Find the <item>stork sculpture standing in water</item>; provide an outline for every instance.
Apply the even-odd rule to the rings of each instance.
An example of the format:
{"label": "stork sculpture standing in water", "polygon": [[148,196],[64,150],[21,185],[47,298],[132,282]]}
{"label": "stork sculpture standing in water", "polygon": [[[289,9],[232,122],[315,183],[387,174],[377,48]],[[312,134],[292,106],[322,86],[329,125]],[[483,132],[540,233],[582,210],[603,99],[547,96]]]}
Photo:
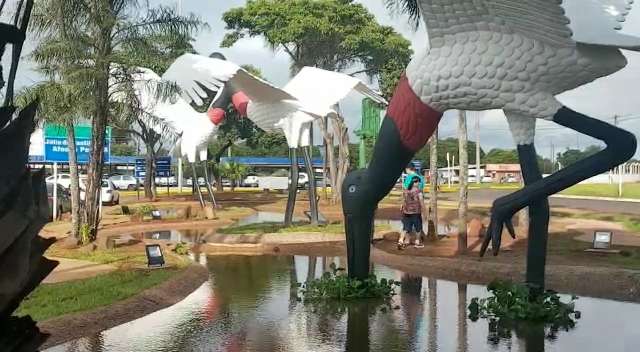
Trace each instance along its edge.
{"label": "stork sculpture standing in water", "polygon": [[[524,188],[494,201],[489,225],[481,251],[482,256],[491,242],[494,256],[498,254],[503,226],[515,237],[511,217],[522,208],[529,207],[530,221],[528,239],[526,282],[543,289],[549,216],[548,197],[581,181],[610,169],[630,159],[636,151],[636,139],[633,134],[565,107],[554,96],[616,72],[628,63],[619,49],[640,50],[640,39],[618,32],[631,7],[631,0],[396,0],[416,20],[422,18],[427,29],[429,45],[411,61],[397,87],[381,128],[369,168],[349,173],[342,188],[350,275],[357,278],[368,276],[370,247],[374,213],[378,203],[389,191],[406,165],[432,134],[445,111],[452,109],[473,110],[503,109],[516,143],[525,184]],[[545,119],[603,141],[608,146],[600,152],[565,168],[543,179],[537,163],[534,139],[536,119]]]}

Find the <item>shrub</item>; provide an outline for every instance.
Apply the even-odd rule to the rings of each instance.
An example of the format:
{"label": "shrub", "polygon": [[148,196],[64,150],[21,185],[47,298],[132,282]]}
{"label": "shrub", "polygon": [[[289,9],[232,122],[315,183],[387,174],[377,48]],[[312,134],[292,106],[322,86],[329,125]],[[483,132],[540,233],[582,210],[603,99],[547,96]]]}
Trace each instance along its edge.
{"label": "shrub", "polygon": [[152,206],[148,204],[143,204],[136,209],[136,214],[138,214],[142,216],[151,216],[154,209],[153,206]]}
{"label": "shrub", "polygon": [[189,247],[187,243],[183,242],[178,242],[173,249],[173,251],[179,255],[187,255],[189,252]]}

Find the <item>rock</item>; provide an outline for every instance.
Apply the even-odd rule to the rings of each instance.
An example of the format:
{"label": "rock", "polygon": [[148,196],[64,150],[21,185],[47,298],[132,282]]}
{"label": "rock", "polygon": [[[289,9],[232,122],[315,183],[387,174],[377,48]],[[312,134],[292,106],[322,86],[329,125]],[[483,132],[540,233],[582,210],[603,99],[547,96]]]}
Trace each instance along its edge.
{"label": "rock", "polygon": [[204,208],[205,218],[210,220],[212,219],[216,219],[217,217],[215,211],[213,207],[209,205],[208,205]]}
{"label": "rock", "polygon": [[383,235],[383,238],[385,241],[396,242],[399,240],[400,234],[399,232],[394,231],[392,232],[388,232]]}
{"label": "rock", "polygon": [[485,231],[485,226],[479,219],[475,218],[469,222],[467,231],[469,237],[481,237],[483,236]]}

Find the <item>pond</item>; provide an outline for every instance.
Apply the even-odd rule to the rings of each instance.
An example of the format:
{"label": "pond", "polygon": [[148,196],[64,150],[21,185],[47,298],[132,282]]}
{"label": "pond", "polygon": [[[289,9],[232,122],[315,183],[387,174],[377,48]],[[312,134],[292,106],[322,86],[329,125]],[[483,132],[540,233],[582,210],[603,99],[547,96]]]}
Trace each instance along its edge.
{"label": "pond", "polygon": [[318,277],[333,262],[340,266],[345,266],[345,259],[336,257],[276,256],[211,256],[198,258],[210,270],[210,279],[188,297],[174,306],[92,336],[88,336],[47,350],[53,352],[151,351],[155,352],[192,351],[449,351],[636,351],[640,343],[640,328],[637,323],[640,312],[640,305],[606,300],[581,297],[576,307],[584,313],[575,328],[568,332],[561,331],[554,338],[545,338],[544,331],[534,330],[498,340],[491,335],[486,321],[471,322],[467,318],[466,306],[471,298],[488,294],[483,286],[463,284],[414,276],[380,265],[374,265],[376,275],[401,281],[400,292],[393,298],[390,309],[371,303],[346,304],[344,311],[322,309],[295,301],[296,291],[291,289],[291,282],[304,282],[310,274]]}

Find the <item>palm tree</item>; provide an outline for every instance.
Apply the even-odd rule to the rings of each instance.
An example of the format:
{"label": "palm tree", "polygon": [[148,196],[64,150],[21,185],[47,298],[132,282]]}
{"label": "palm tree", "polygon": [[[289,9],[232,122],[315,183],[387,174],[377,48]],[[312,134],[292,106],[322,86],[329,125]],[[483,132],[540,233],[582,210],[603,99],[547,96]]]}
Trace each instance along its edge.
{"label": "palm tree", "polygon": [[430,218],[428,222],[433,223],[434,227],[433,232],[428,226],[429,230],[427,236],[429,240],[437,240],[438,226],[437,204],[438,184],[438,173],[437,158],[438,130],[436,129],[429,142],[430,150],[430,164],[429,168],[430,172],[430,188],[429,211]]}
{"label": "palm tree", "polygon": [[221,169],[221,173],[224,177],[228,178],[231,182],[231,191],[235,191],[236,182],[239,183],[246,174],[248,170],[246,166],[233,161],[231,161],[222,165]]}
{"label": "palm tree", "polygon": [[77,161],[74,125],[77,121],[78,116],[82,116],[87,107],[84,103],[86,94],[76,86],[70,83],[58,80],[54,77],[50,77],[49,81],[42,82],[35,86],[23,90],[17,97],[17,102],[19,106],[25,106],[30,102],[38,99],[40,103],[38,110],[38,118],[42,121],[50,123],[56,123],[62,125],[66,130],[69,153],[69,164],[71,180],[70,188],[71,194],[71,209],[72,225],[71,234],[68,238],[77,244],[80,239],[81,211],[78,165]]}
{"label": "palm tree", "polygon": [[33,17],[33,29],[41,40],[33,56],[36,62],[45,69],[55,72],[66,80],[72,81],[88,93],[88,102],[92,104],[91,115],[92,136],[86,193],[86,206],[84,210],[84,216],[93,236],[97,235],[99,200],[99,193],[101,182],[106,126],[118,111],[113,109],[115,99],[112,84],[118,84],[131,79],[130,75],[112,75],[112,69],[115,64],[125,67],[143,66],[161,59],[162,55],[151,57],[145,54],[153,51],[162,52],[164,48],[181,43],[201,26],[201,21],[192,15],[185,17],[175,15],[173,10],[165,7],[149,8],[148,3],[135,0],[42,0],[37,3]]}

